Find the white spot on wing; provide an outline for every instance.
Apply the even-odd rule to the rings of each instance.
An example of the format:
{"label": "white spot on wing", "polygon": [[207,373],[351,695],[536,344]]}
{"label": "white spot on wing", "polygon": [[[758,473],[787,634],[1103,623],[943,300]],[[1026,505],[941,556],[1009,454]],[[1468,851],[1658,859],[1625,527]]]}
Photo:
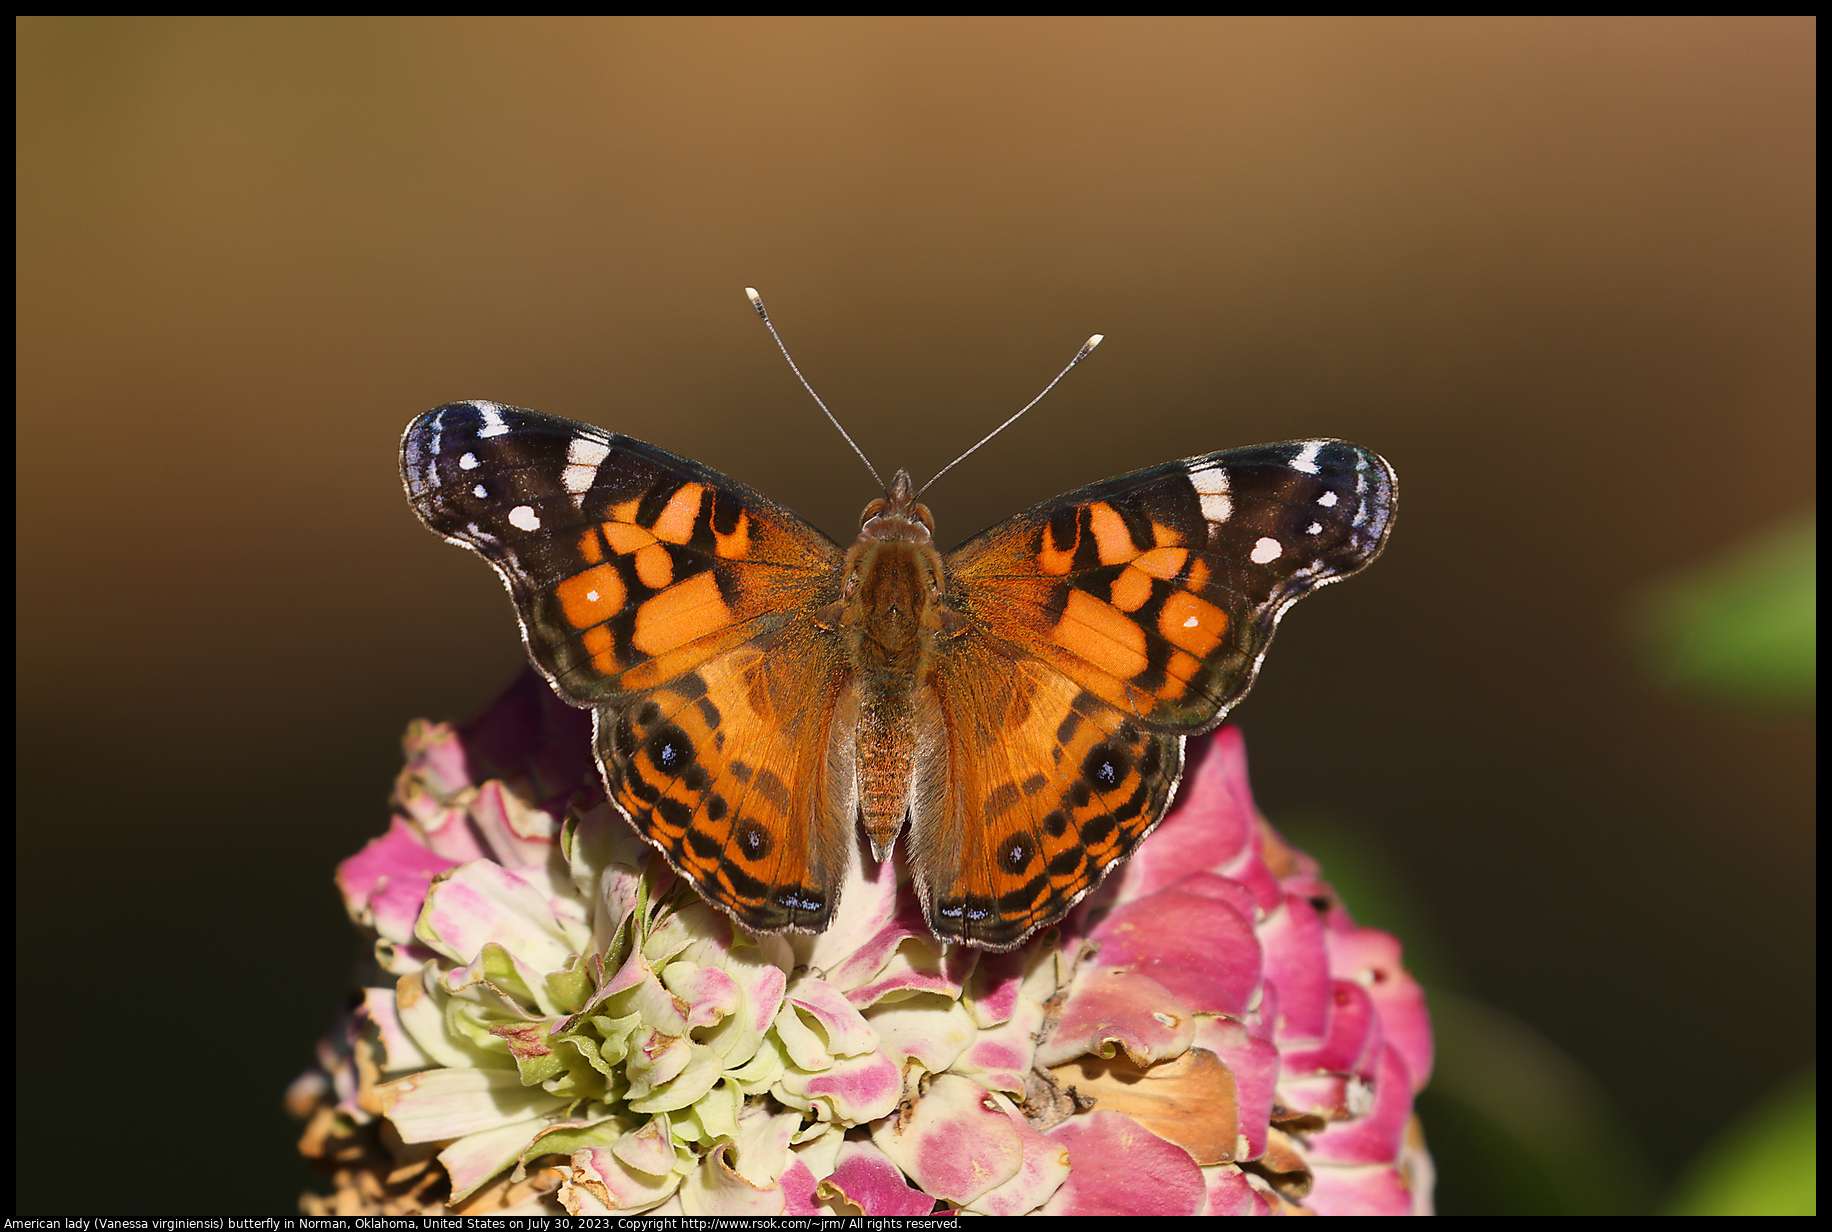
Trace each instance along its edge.
{"label": "white spot on wing", "polygon": [[488,497],[488,491],[484,484],[479,483],[473,487],[473,495],[480,499],[484,499]]}
{"label": "white spot on wing", "polygon": [[1320,533],[1322,529],[1321,523],[1313,522],[1306,527],[1306,533],[1310,535],[1315,535]]}
{"label": "white spot on wing", "polygon": [[1270,537],[1261,537],[1255,544],[1250,554],[1250,558],[1253,563],[1261,565],[1267,564],[1276,559],[1282,554],[1282,546],[1277,540]]}
{"label": "white spot on wing", "polygon": [[1338,503],[1339,497],[1337,493],[1333,491],[1326,491],[1316,499],[1318,505],[1328,508],[1333,507]]}
{"label": "white spot on wing", "polygon": [[587,601],[591,603],[597,603],[600,599],[600,594],[595,589],[587,592]]}
{"label": "white spot on wing", "polygon": [[567,464],[562,475],[562,482],[565,489],[573,498],[575,506],[582,508],[584,496],[596,478],[598,468],[610,452],[609,444],[584,436],[577,436],[569,443]]}
{"label": "white spot on wing", "polygon": [[1232,513],[1228,478],[1225,470],[1218,465],[1190,471],[1188,477],[1199,498],[1202,517],[1211,524],[1224,522],[1228,520]]}
{"label": "white spot on wing", "polygon": [[1183,624],[1183,628],[1192,628],[1198,626],[1199,622],[1198,617],[1191,616]]}
{"label": "white spot on wing", "polygon": [[480,402],[474,404],[482,415],[485,425],[478,433],[479,438],[487,438],[507,433],[511,430],[503,419],[498,403]]}
{"label": "white spot on wing", "polygon": [[478,468],[480,462],[474,453],[466,452],[459,460],[460,469],[467,470]]}
{"label": "white spot on wing", "polygon": [[1323,443],[1319,441],[1307,442],[1289,464],[1292,469],[1311,474],[1321,473],[1316,460]]}
{"label": "white spot on wing", "polygon": [[530,532],[540,529],[541,523],[540,518],[530,505],[519,505],[512,509],[508,516],[510,524],[521,530]]}

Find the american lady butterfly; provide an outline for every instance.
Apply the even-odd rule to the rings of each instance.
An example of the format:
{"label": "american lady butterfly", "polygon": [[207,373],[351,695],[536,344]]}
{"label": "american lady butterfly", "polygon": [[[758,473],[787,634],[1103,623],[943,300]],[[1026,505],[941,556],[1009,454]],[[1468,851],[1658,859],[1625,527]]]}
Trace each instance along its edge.
{"label": "american lady butterfly", "polygon": [[530,657],[563,700],[593,710],[596,754],[611,800],[699,893],[752,931],[822,931],[857,852],[857,825],[881,862],[907,824],[909,861],[931,932],[942,941],[1007,951],[1060,918],[1138,845],[1163,815],[1179,783],[1185,738],[1214,728],[1249,689],[1282,613],[1301,596],[1363,568],[1381,551],[1395,517],[1396,475],[1381,456],[1338,440],[1304,440],[1214,453],[1111,478],[1032,508],[941,554],[906,471],[865,508],[859,537],[848,549],[759,493],[711,469],[623,435],[501,404],[476,401],[444,404],[414,419],[401,442],[403,484],[417,515],[435,532],[484,556],[508,585]]}

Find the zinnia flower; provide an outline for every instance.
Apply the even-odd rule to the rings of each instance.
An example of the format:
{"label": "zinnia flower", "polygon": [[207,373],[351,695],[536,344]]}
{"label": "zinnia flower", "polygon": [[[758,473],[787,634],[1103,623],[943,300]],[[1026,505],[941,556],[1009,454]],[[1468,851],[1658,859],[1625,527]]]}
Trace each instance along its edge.
{"label": "zinnia flower", "polygon": [[1430,1071],[1432,1043],[1423,998],[1390,935],[1356,926],[1308,857],[1286,845],[1254,810],[1237,729],[1194,741],[1177,803],[1139,851],[1060,924],[1007,955],[938,945],[900,868],[860,859],[830,927],[818,936],[749,936],[691,892],[605,801],[589,756],[589,723],[528,671],[475,725],[414,724],[390,829],[338,868],[349,914],[375,941],[361,993],[288,1097],[308,1126],[301,1149],[334,1177],[334,1193],[305,1199],[307,1213],[923,1214],[954,1209],[986,1214],[1408,1213],[1430,1210],[1432,1171],[1411,1104]]}

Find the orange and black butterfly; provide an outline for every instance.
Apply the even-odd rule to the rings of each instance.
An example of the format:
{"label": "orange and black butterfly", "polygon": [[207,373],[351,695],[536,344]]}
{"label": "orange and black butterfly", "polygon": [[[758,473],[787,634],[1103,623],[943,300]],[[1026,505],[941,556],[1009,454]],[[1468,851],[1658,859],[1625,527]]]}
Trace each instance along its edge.
{"label": "orange and black butterfly", "polygon": [[941,554],[932,542],[933,520],[903,471],[865,510],[858,540],[844,548],[788,510],[714,470],[628,437],[499,403],[444,404],[416,418],[402,439],[402,477],[415,512],[434,531],[483,555],[508,585],[531,659],[565,701],[594,711],[596,753],[610,797],[644,838],[707,899],[754,932],[825,929],[864,831],[880,861],[907,826],[909,860],[931,931],[942,941],[1006,951],[1060,918],[1138,845],[1162,817],[1180,780],[1184,739],[1215,727],[1249,689],[1283,611],[1309,591],[1360,570],[1381,551],[1395,517],[1396,475],[1381,456],[1339,440],[1296,441],[1207,454],[1098,483],[1034,507]]}

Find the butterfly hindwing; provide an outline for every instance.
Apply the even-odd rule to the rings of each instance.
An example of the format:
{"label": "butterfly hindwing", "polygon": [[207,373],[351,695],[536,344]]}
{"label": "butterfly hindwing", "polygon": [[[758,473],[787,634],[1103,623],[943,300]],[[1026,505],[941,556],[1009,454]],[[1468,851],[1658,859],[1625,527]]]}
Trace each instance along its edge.
{"label": "butterfly hindwing", "polygon": [[1009,659],[990,643],[964,636],[937,671],[934,684],[943,730],[918,785],[910,838],[911,859],[930,928],[940,938],[996,950],[1012,949],[1034,931],[1057,920],[1135,848],[1161,817],[1180,777],[1183,738],[1147,729],[1039,659]]}
{"label": "butterfly hindwing", "polygon": [[1247,692],[1283,612],[1302,595],[1363,568],[1380,550],[1392,525],[1396,486],[1392,470],[1380,456],[1338,440],[1288,442],[1204,455],[1095,484],[1026,512],[970,540],[948,556],[949,571],[976,626],[1021,654],[1035,655],[1123,713],[1156,730],[1190,733],[1210,729]]}
{"label": "butterfly hindwing", "polygon": [[410,424],[402,443],[402,473],[411,504],[428,527],[486,557],[510,589],[531,658],[567,701],[595,709],[596,749],[610,794],[632,823],[707,898],[753,929],[819,929],[826,923],[852,855],[852,818],[826,770],[827,734],[840,685],[832,644],[813,637],[806,611],[833,601],[841,557],[838,546],[794,515],[718,472],[627,437],[499,403],[469,402],[436,407]]}

